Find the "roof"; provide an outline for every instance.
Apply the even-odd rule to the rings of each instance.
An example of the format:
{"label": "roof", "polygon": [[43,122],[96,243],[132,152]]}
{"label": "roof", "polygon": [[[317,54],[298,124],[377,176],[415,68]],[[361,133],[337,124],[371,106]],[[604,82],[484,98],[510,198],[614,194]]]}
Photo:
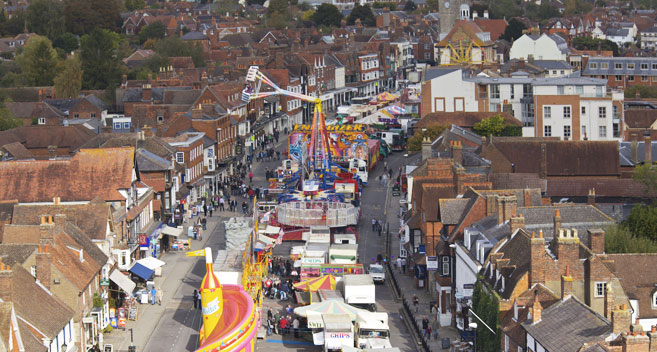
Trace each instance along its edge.
{"label": "roof", "polygon": [[479,18],[473,20],[481,29],[490,33],[491,40],[495,41],[499,39],[500,36],[504,33],[506,28],[508,24],[505,19],[483,19]]}
{"label": "roof", "polygon": [[125,148],[83,149],[70,159],[60,160],[26,161],[9,161],[0,163],[0,200],[18,199],[22,203],[26,203],[50,201],[55,197],[60,197],[62,201],[69,201],[90,200],[97,196],[106,201],[122,201],[126,198],[119,193],[120,189],[131,189],[132,182],[134,159],[134,149],[130,147]]}
{"label": "roof", "polygon": [[149,171],[157,171],[170,170],[173,168],[171,162],[154,154],[147,150],[143,149],[138,149],[136,153],[136,158],[137,166],[140,172]]}
{"label": "roof", "polygon": [[188,33],[179,38],[182,40],[209,40],[209,38],[204,34],[200,32],[188,32]]}
{"label": "roof", "polygon": [[34,157],[30,151],[23,145],[19,142],[14,142],[0,146],[0,148],[8,154],[14,159],[33,159]]}
{"label": "roof", "polygon": [[624,114],[624,118],[626,126],[630,128],[643,128],[648,129],[657,119],[657,111],[650,109],[625,109]]}
{"label": "roof", "polygon": [[137,149],[141,149],[146,150],[162,158],[167,158],[177,150],[161,138],[156,136],[145,136],[143,139],[139,138],[139,133],[101,133],[80,147],[81,148],[102,148],[125,147],[133,147],[136,145]]}
{"label": "roof", "polygon": [[431,68],[426,71],[424,81],[428,81],[441,76],[457,71],[458,71],[462,70],[459,68]]}
{"label": "roof", "polygon": [[572,70],[573,68],[569,63],[564,60],[534,60],[533,65],[538,66],[544,69],[553,70]]}
{"label": "roof", "polygon": [[2,261],[2,263],[12,266],[17,265],[22,265],[38,248],[38,244],[12,244],[2,243],[0,246],[0,258]]}
{"label": "roof", "polygon": [[542,230],[547,241],[553,237],[554,229],[554,218],[556,210],[560,210],[561,220],[561,227],[570,229],[574,228],[578,230],[578,234],[582,243],[587,243],[588,239],[586,235],[586,230],[594,228],[603,228],[614,223],[614,220],[592,205],[572,204],[565,204],[561,205],[518,207],[516,213],[523,216],[525,220],[525,229],[529,232],[538,232]]}
{"label": "roof", "polygon": [[460,220],[470,201],[470,199],[466,198],[460,199],[439,199],[439,216],[442,224],[451,225],[458,224]]}
{"label": "roof", "polygon": [[527,321],[522,324],[523,328],[539,343],[548,351],[576,352],[581,348],[584,343],[595,341],[604,340],[612,331],[611,323],[606,319],[592,310],[571,295],[564,300],[556,303],[542,311],[540,321],[534,324]]}
{"label": "roof", "polygon": [[0,146],[16,142],[23,144],[28,150],[33,149],[46,149],[50,146],[57,146],[60,148],[67,148],[71,150],[77,149],[82,145],[96,136],[94,132],[81,125],[61,126],[43,126],[24,126],[0,132]]}
{"label": "roof", "polygon": [[614,273],[619,279],[622,287],[629,299],[637,299],[639,305],[638,310],[639,318],[644,319],[652,319],[657,318],[657,311],[652,304],[653,295],[657,290],[655,283],[655,279],[657,276],[657,253],[641,253],[639,254],[607,254],[607,259],[613,260],[613,269]]}
{"label": "roof", "polygon": [[[657,57],[590,57],[587,63],[583,68],[582,75],[647,75],[652,76],[657,75]],[[629,68],[627,64],[633,64],[634,68]],[[606,68],[603,68],[603,63],[607,63]],[[644,63],[644,68],[640,67]]]}

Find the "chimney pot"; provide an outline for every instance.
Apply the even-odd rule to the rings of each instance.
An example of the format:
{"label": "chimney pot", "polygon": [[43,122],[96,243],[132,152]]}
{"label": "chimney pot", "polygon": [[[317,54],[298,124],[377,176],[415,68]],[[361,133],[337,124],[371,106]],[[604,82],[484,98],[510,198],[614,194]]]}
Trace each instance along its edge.
{"label": "chimney pot", "polygon": [[48,224],[51,225],[53,224],[53,220],[51,215],[49,215],[48,218]]}
{"label": "chimney pot", "polygon": [[40,223],[42,225],[46,224],[45,223],[45,216],[41,216]]}

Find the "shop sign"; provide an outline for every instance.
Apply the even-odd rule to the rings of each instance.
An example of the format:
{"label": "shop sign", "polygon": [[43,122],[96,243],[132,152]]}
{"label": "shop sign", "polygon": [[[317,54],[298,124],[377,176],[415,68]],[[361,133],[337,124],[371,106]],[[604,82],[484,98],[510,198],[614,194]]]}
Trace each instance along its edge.
{"label": "shop sign", "polygon": [[140,247],[148,247],[149,243],[148,240],[149,240],[147,235],[145,234],[139,234],[139,243]]}
{"label": "shop sign", "polygon": [[109,279],[101,279],[100,282],[100,286],[109,286]]}
{"label": "shop sign", "polygon": [[[365,125],[361,124],[346,124],[344,125],[330,125],[326,126],[327,132],[347,132],[351,131],[356,132],[364,132],[366,129]],[[294,132],[308,132],[312,131],[312,126],[308,124],[294,124]]]}
{"label": "shop sign", "polygon": [[437,271],[438,269],[438,264],[437,257],[435,256],[427,256],[426,258],[426,262],[427,270],[430,271]]}

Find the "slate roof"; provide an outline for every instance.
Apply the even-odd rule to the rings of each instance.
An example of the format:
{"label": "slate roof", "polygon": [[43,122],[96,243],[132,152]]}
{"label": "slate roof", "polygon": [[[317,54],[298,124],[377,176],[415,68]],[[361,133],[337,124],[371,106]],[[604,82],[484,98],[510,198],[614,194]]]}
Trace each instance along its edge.
{"label": "slate roof", "polygon": [[611,268],[619,279],[623,288],[629,299],[636,299],[639,303],[638,316],[642,319],[652,319],[657,318],[657,309],[653,308],[652,301],[653,294],[657,291],[656,283],[657,273],[657,253],[638,253],[636,254],[607,254],[607,259],[613,260],[614,262]]}
{"label": "slate roof", "polygon": [[439,217],[442,224],[451,225],[458,224],[471,199],[467,198],[462,198],[458,199],[439,199]]}
{"label": "slate roof", "polygon": [[582,243],[587,244],[588,240],[586,233],[586,229],[599,228],[603,228],[614,223],[614,220],[595,207],[590,205],[572,204],[525,207],[518,207],[515,213],[523,215],[525,219],[525,227],[528,232],[538,232],[542,230],[546,241],[552,239],[554,231],[554,217],[556,210],[559,210],[562,220],[561,227],[570,229],[574,228],[578,230],[578,235]]}
{"label": "slate roof", "polygon": [[426,71],[424,81],[429,81],[435,78],[449,74],[456,71],[460,71],[462,69],[460,68],[431,68]]}
{"label": "slate roof", "polygon": [[123,148],[83,149],[70,159],[64,160],[20,161],[9,161],[0,163],[0,200],[18,199],[22,203],[51,201],[55,197],[61,197],[62,201],[90,200],[97,196],[106,201],[118,201],[125,200],[124,196],[119,193],[118,189],[127,189],[131,188],[134,159],[134,148]]}
{"label": "slate roof", "polygon": [[[636,164],[641,164],[645,162],[645,148],[646,144],[645,141],[640,141],[636,143],[637,147],[636,160],[632,160],[632,153],[631,148],[632,142],[624,142],[620,142],[619,152],[626,162],[626,166],[633,166]],[[657,158],[657,141],[653,142],[651,140],[650,148],[652,161],[655,161]]]}
{"label": "slate roof", "polygon": [[533,65],[538,66],[544,69],[549,70],[571,70],[573,69],[571,65],[567,62],[563,60],[534,60]]}
{"label": "slate roof", "polygon": [[22,265],[38,248],[38,244],[19,244],[21,243],[12,244],[2,243],[0,246],[0,258],[3,263],[11,266],[18,265]]}
{"label": "slate roof", "polygon": [[145,171],[155,171],[172,170],[172,163],[144,149],[138,149],[136,153],[136,159],[138,168],[140,172]]}
{"label": "slate roof", "polygon": [[[653,63],[657,65],[657,57],[590,57],[587,64],[583,69],[582,74],[587,75],[648,75],[652,76],[657,75],[657,66],[653,67]],[[607,68],[602,68],[602,63],[608,63]],[[648,64],[645,69],[641,69],[641,64]],[[628,64],[634,64],[634,68],[628,68]],[[620,68],[616,68],[616,63],[621,64]],[[592,68],[593,64],[597,64],[597,68]]]}
{"label": "slate roof", "polygon": [[179,38],[182,40],[207,40],[209,39],[206,35],[201,32],[188,32],[188,33]]}
{"label": "slate roof", "polygon": [[138,138],[138,133],[103,133],[98,135],[80,147],[80,149],[99,148],[133,147],[136,145],[138,149],[146,150],[162,158],[168,158],[172,153],[176,152],[176,148],[172,147],[161,138],[156,136],[145,137],[143,140]]}
{"label": "slate roof", "polygon": [[612,331],[611,323],[606,319],[592,310],[572,296],[571,296],[543,310],[541,316],[541,320],[534,324],[527,321],[522,324],[527,333],[530,335],[548,351],[578,352],[583,344],[588,342],[604,340]]}

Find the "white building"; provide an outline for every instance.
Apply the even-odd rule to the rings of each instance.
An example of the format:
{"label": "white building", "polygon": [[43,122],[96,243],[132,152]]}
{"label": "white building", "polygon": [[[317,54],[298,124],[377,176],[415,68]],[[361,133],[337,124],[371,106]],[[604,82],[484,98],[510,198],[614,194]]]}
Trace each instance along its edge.
{"label": "white building", "polygon": [[477,101],[475,97],[475,86],[474,82],[463,80],[463,70],[456,68],[443,69],[441,68],[427,70],[424,83],[422,81],[422,102],[421,117],[432,112],[450,112],[463,111],[474,112],[479,111]]}
{"label": "white building", "polygon": [[534,34],[530,35],[526,34],[514,41],[509,54],[511,59],[528,59],[531,57],[537,60],[566,60],[569,51],[567,42],[561,37],[555,34],[551,35],[543,34],[539,36]]}

